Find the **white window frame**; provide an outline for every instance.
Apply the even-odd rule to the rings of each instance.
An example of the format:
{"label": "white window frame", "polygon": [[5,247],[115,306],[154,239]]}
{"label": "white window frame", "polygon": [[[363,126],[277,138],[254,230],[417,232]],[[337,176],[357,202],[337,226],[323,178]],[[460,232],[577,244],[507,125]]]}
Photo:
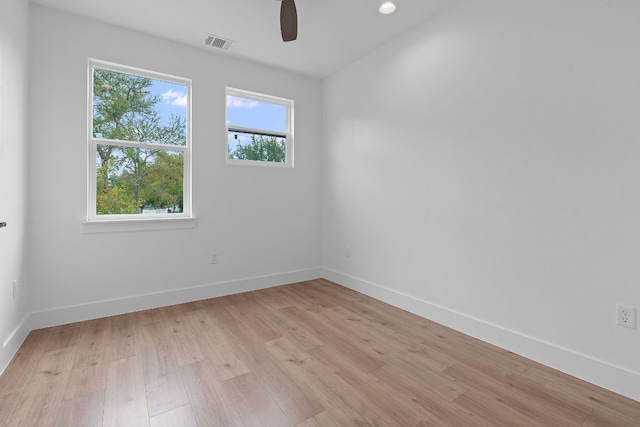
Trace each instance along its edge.
{"label": "white window frame", "polygon": [[[83,225],[83,232],[133,231],[138,230],[151,230],[173,228],[190,228],[195,227],[195,219],[192,215],[192,181],[191,122],[192,82],[190,79],[89,58],[88,65],[88,139],[87,160],[88,164],[87,214],[87,218]],[[168,145],[145,142],[116,140],[97,138],[93,137],[93,72],[95,68],[102,69],[185,85],[187,92],[188,100],[186,108],[186,138],[185,145]],[[97,168],[96,164],[97,148],[98,144],[108,144],[122,147],[133,146],[140,148],[159,149],[183,152],[183,212],[167,214],[133,214],[97,215],[96,189],[97,183]]]}
{"label": "white window frame", "polygon": [[[283,168],[293,168],[294,164],[294,104],[294,100],[264,94],[236,88],[226,87],[225,96],[225,145],[224,143],[226,164],[257,166],[274,167]],[[228,95],[272,104],[281,105],[286,108],[286,127],[285,132],[274,131],[269,129],[257,129],[234,125],[230,125],[227,114],[229,109],[226,103]],[[286,144],[285,163],[256,160],[245,160],[229,158],[228,137],[229,132],[234,131],[245,133],[273,136],[285,138]]]}

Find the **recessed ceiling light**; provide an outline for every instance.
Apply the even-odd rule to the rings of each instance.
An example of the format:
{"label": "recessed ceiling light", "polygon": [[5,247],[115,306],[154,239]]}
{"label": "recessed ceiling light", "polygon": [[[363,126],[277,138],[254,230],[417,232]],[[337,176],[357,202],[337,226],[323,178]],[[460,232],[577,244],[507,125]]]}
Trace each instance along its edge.
{"label": "recessed ceiling light", "polygon": [[397,6],[394,2],[390,1],[384,1],[379,7],[379,12],[382,14],[390,14],[394,12],[396,10]]}

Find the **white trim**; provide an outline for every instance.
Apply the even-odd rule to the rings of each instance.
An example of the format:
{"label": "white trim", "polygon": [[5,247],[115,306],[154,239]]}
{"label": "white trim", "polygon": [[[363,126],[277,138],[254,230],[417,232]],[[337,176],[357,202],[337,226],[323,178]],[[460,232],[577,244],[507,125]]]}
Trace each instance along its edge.
{"label": "white trim", "polygon": [[253,99],[258,101],[281,105],[287,107],[291,106],[293,102],[292,100],[282,97],[264,94],[247,90],[236,88],[230,87],[226,87],[226,95],[229,95],[249,99]]}
{"label": "white trim", "polygon": [[540,363],[640,402],[640,373],[626,368],[614,365],[557,345],[478,319],[362,279],[324,267],[322,277],[346,287],[433,321]]}
{"label": "white trim", "polygon": [[89,58],[89,64],[91,68],[94,65],[100,68],[107,69],[121,73],[135,75],[141,77],[153,78],[153,79],[166,81],[172,83],[178,83],[190,86],[191,84],[191,79],[166,73],[158,72],[112,62]]}
{"label": "white trim", "polygon": [[26,314],[15,329],[4,339],[2,349],[0,349],[0,375],[2,374],[11,361],[30,332],[33,328],[31,327],[29,314]]}
{"label": "white trim", "polygon": [[164,230],[187,229],[197,227],[197,219],[193,218],[175,217],[176,218],[157,217],[151,215],[142,218],[127,220],[104,220],[82,221],[82,234],[103,233]]}
{"label": "white trim", "polygon": [[251,160],[231,159],[227,158],[225,161],[226,164],[233,165],[251,166],[264,167],[269,167],[287,169],[292,169],[292,166],[284,162],[275,162],[267,161]]}
{"label": "white trim", "polygon": [[27,322],[28,315],[25,315],[21,321],[15,329],[9,333],[9,334],[3,341],[2,349],[3,347],[3,349],[10,345],[13,340],[17,337],[24,335],[26,338],[26,334],[24,332],[24,327],[26,324],[26,320]]}

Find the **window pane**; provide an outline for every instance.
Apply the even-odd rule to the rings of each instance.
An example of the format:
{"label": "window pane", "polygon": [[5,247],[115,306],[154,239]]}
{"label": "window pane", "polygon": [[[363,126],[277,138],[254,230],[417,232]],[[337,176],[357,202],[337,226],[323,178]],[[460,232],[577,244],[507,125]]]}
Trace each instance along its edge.
{"label": "window pane", "polygon": [[185,146],[187,136],[186,115],[188,103],[188,89],[185,85],[98,68],[93,69],[93,134],[94,138],[179,145]]}
{"label": "window pane", "polygon": [[286,138],[282,137],[261,134],[241,132],[228,131],[228,159],[263,161],[281,163],[286,162]]}
{"label": "window pane", "polygon": [[133,214],[156,214],[179,213],[183,212],[183,175],[184,157],[183,152],[158,149],[150,149],[130,147],[121,147],[103,144],[98,144],[96,160],[96,209],[98,215]]}
{"label": "window pane", "polygon": [[237,96],[227,95],[227,126],[238,126],[247,128],[269,130],[279,132],[286,132],[287,126],[287,110],[286,106]]}

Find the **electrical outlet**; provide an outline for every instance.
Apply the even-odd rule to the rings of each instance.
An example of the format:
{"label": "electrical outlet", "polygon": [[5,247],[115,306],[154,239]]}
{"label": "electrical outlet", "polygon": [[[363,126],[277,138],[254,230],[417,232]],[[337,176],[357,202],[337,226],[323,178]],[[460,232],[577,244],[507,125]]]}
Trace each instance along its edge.
{"label": "electrical outlet", "polygon": [[14,300],[17,296],[18,290],[18,281],[17,279],[13,281],[13,298]]}
{"label": "electrical outlet", "polygon": [[213,264],[218,264],[219,262],[219,254],[216,252],[212,252],[210,258],[210,263]]}
{"label": "electrical outlet", "polygon": [[622,326],[634,329],[636,328],[636,308],[619,304],[616,304],[616,324]]}
{"label": "electrical outlet", "polygon": [[351,255],[351,250],[350,246],[345,246],[345,257],[350,257]]}

